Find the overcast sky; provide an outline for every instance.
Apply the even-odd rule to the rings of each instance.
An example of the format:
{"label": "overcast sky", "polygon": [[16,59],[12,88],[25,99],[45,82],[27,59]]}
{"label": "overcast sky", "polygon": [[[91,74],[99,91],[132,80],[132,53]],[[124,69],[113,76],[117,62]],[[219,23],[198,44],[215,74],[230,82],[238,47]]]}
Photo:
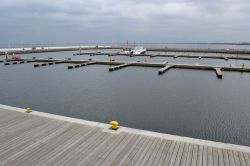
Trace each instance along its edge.
{"label": "overcast sky", "polygon": [[140,42],[239,42],[250,41],[250,0],[0,0],[0,43],[71,43],[112,42],[125,42],[126,40]]}

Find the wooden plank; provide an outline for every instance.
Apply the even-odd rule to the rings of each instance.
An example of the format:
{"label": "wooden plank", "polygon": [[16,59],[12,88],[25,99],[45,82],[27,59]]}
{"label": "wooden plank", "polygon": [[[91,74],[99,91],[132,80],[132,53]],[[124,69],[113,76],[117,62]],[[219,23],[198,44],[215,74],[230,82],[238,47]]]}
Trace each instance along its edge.
{"label": "wooden plank", "polygon": [[149,142],[150,144],[150,137],[146,137],[146,139],[143,143],[141,147],[139,147],[139,148],[136,152],[136,153],[130,155],[128,159],[124,164],[125,165],[135,165],[136,160],[137,162],[138,156],[140,156],[143,151],[145,148],[145,146],[146,148]]}
{"label": "wooden plank", "polygon": [[[47,159],[46,164],[50,165],[54,165],[56,163],[60,160],[60,162],[62,162],[72,157],[69,156],[76,156],[74,155],[78,154],[78,149],[82,148],[83,144],[87,143],[90,139],[91,138],[96,140],[96,139],[92,137],[99,137],[101,133],[99,129],[100,128],[90,127],[88,125],[88,127],[82,130],[81,133],[78,138],[79,138],[77,142],[69,142],[68,146],[60,151],[61,152],[56,153],[49,158]],[[102,136],[105,137],[105,136],[106,135]],[[85,149],[84,153],[86,151]],[[86,149],[86,146],[85,147]],[[84,147],[83,148],[84,150]]]}
{"label": "wooden plank", "polygon": [[236,166],[240,165],[240,161],[237,151],[233,150],[235,151],[232,151],[234,157],[234,161]]}
{"label": "wooden plank", "polygon": [[125,139],[117,146],[112,149],[108,150],[110,151],[106,153],[108,154],[102,158],[103,159],[99,161],[100,164],[104,166],[109,165],[110,165],[111,162],[116,159],[116,158],[119,154],[120,153],[127,147],[128,147],[129,143],[134,140],[135,137],[136,139],[136,135],[130,134],[129,137],[128,137]]}
{"label": "wooden plank", "polygon": [[208,164],[208,157],[207,153],[208,155],[208,150],[207,146],[204,146],[203,149],[202,159],[203,161],[203,166],[207,166]]}
{"label": "wooden plank", "polygon": [[237,152],[239,157],[240,163],[241,166],[247,166],[246,163],[245,158],[244,160],[243,152]]}
{"label": "wooden plank", "polygon": [[191,166],[196,166],[197,165],[198,155],[198,149],[199,151],[198,147],[199,148],[197,144],[194,144],[193,155],[192,154]]}
{"label": "wooden plank", "polygon": [[183,155],[185,144],[186,143],[182,142],[181,141],[180,145],[175,161],[174,166],[179,166]]}
{"label": "wooden plank", "polygon": [[1,164],[14,165],[92,165],[110,165],[114,166],[121,165],[165,165],[172,166],[195,165],[204,166],[208,165],[219,166],[228,165],[236,166],[240,165],[245,166],[250,165],[250,158],[249,153],[204,146],[176,141],[172,141],[160,138],[126,133],[122,132],[118,134],[104,132],[99,128],[57,120],[35,116],[28,114],[15,112],[13,113],[0,110],[0,116],[4,116],[8,117],[9,121],[4,120],[0,121],[3,125],[0,128],[0,152]]}
{"label": "wooden plank", "polygon": [[244,158],[247,165],[248,166],[250,165],[250,155],[247,153],[243,153]]}
{"label": "wooden plank", "polygon": [[156,160],[157,156],[158,153],[161,146],[162,146],[163,140],[164,139],[158,139],[160,140],[156,143],[158,144],[156,145],[154,150],[146,164],[147,166],[151,166],[154,164],[152,163],[156,163],[157,162],[153,162]]}
{"label": "wooden plank", "polygon": [[[75,156],[71,153],[78,147],[82,145],[81,144],[87,140],[91,136],[96,133],[101,133],[98,128],[86,127],[88,128],[83,128],[75,138],[76,139],[69,139],[71,140],[66,142],[62,145],[61,145],[59,149],[55,150],[54,150],[48,154],[45,154],[48,156],[43,156],[43,161],[42,159],[41,163],[37,163],[37,165],[41,164],[42,165],[55,165],[56,162],[65,160],[67,154],[68,155]],[[105,135],[102,135],[102,139],[106,138]],[[85,149],[84,153],[86,151]]]}
{"label": "wooden plank", "polygon": [[9,125],[12,125],[13,123],[15,124],[26,119],[27,119],[31,118],[27,115],[25,116],[18,113],[18,114],[8,116],[4,118],[1,118],[0,124],[1,128],[5,127]]}
{"label": "wooden plank", "polygon": [[222,151],[223,153],[224,162],[226,166],[229,166],[230,164],[229,159],[228,150],[223,149]]}
{"label": "wooden plank", "polygon": [[168,152],[164,161],[163,165],[168,165],[170,162],[171,157],[175,147],[176,147],[177,142],[175,141],[173,141],[169,149],[168,148]]}
{"label": "wooden plank", "polygon": [[202,158],[203,150],[203,146],[202,145],[198,145],[198,149],[197,160],[197,166],[202,166],[202,161],[203,163]]}
{"label": "wooden plank", "polygon": [[[68,130],[63,130],[63,132],[59,132],[61,133],[55,137],[53,137],[49,139],[45,142],[41,142],[36,146],[30,149],[24,153],[23,153],[13,160],[11,161],[14,163],[22,163],[24,162],[28,164],[32,164],[32,161],[39,159],[40,156],[48,152],[47,149],[51,149],[50,150],[54,148],[60,144],[61,142],[61,140],[65,140],[70,138],[73,134],[77,133],[78,126],[74,124],[73,126],[72,124]],[[32,158],[29,157],[32,156]]]}
{"label": "wooden plank", "polygon": [[180,166],[185,166],[186,164],[187,156],[190,144],[189,143],[185,143],[184,148],[183,154],[180,161]]}
{"label": "wooden plank", "polygon": [[[21,149],[25,147],[30,144],[30,143],[34,141],[34,139],[39,138],[44,131],[47,131],[54,127],[50,123],[46,123],[46,124],[38,126],[37,128],[33,128],[33,129],[25,133],[23,133],[17,137],[14,138],[7,141],[3,143],[1,143],[0,156],[0,158],[8,157],[11,154],[19,152],[17,150],[17,149]],[[36,132],[39,131],[41,132]]]}
{"label": "wooden plank", "polygon": [[228,150],[229,162],[230,164],[228,165],[232,166],[236,166],[235,163],[233,154],[231,150]]}
{"label": "wooden plank", "polygon": [[[72,125],[73,124],[67,123],[63,123],[62,126],[61,124],[59,129],[58,127],[51,129],[53,130],[48,130],[48,131],[43,133],[41,137],[40,136],[39,141],[37,141],[32,142],[26,147],[22,149],[19,149],[21,150],[10,157],[8,159],[9,161],[16,160],[16,159],[24,154],[25,154],[32,150],[37,146],[41,144],[43,142],[45,142],[50,139],[57,136],[63,132],[68,129],[68,127]],[[38,140],[38,138],[36,139]]]}
{"label": "wooden plank", "polygon": [[160,146],[160,148],[157,153],[157,154],[153,163],[153,166],[157,166],[159,164],[163,163],[165,158],[165,156],[167,152],[168,146],[170,146],[171,142],[172,141],[166,140],[162,140],[162,142]]}
{"label": "wooden plank", "polygon": [[223,152],[221,148],[219,148],[218,151],[218,156],[219,166],[224,166],[224,161]]}
{"label": "wooden plank", "polygon": [[[141,136],[140,137],[140,138],[138,142],[134,147],[135,148],[130,149],[132,150],[126,154],[123,159],[119,162],[118,166],[124,165],[128,165],[128,164],[132,159],[134,155],[135,157],[135,155],[144,144],[147,139],[147,137]],[[114,166],[116,166],[115,164]]]}
{"label": "wooden plank", "polygon": [[216,148],[212,148],[213,160],[213,166],[218,166],[219,164],[219,160],[218,149]]}
{"label": "wooden plank", "polygon": [[98,156],[98,157],[94,163],[93,165],[101,165],[109,155],[111,153],[117,149],[115,148],[118,148],[122,145],[127,143],[131,139],[132,135],[126,135],[125,137],[115,144],[106,149],[104,153],[101,154],[103,155]]}
{"label": "wooden plank", "polygon": [[148,149],[150,149],[151,145],[153,144],[155,139],[154,140],[151,136],[149,139],[149,142],[145,145],[140,153],[139,152],[137,157],[134,157],[133,161],[134,162],[129,164],[131,165],[135,165],[136,166],[140,165],[143,159],[147,153]]}
{"label": "wooden plank", "polygon": [[208,147],[208,154],[207,152],[208,158],[208,164],[206,165],[210,166],[213,166],[213,158],[212,147]]}
{"label": "wooden plank", "polygon": [[36,118],[32,118],[25,120],[21,121],[17,124],[18,123],[13,124],[3,127],[0,128],[0,143],[4,142],[18,135],[18,133],[25,133],[23,132],[28,131],[33,128],[37,127],[42,124],[44,124],[45,123],[41,120]]}
{"label": "wooden plank", "polygon": [[185,165],[188,166],[192,165],[191,164],[193,152],[194,145],[192,144],[191,143],[188,149],[187,157]]}
{"label": "wooden plank", "polygon": [[118,134],[120,135],[112,135],[112,137],[99,147],[98,147],[97,151],[92,152],[82,160],[81,161],[78,165],[86,164],[87,165],[94,165],[94,163],[98,162],[99,158],[100,160],[101,158],[108,150],[109,149],[114,147],[115,146],[119,145],[119,144],[122,140],[126,138],[126,134],[122,133]]}
{"label": "wooden plank", "polygon": [[106,140],[109,140],[110,136],[108,133],[103,133],[99,131],[97,131],[97,132],[89,134],[80,142],[78,147],[71,148],[72,150],[68,153],[64,153],[62,157],[61,158],[59,157],[53,161],[55,164],[56,165],[72,165],[74,162],[75,166],[76,164],[81,162],[87,158],[90,154],[90,153],[95,152],[98,147],[99,147],[104,143],[106,143]]}
{"label": "wooden plank", "polygon": [[[8,110],[2,109],[0,107],[0,116],[3,117],[7,117],[8,115],[12,115],[12,116],[16,114],[16,113],[17,112]],[[0,120],[4,119],[6,118],[0,118]]]}
{"label": "wooden plank", "polygon": [[157,151],[155,149],[158,142],[160,142],[160,139],[158,138],[154,138],[152,145],[149,147],[150,148],[146,150],[146,154],[142,154],[141,156],[144,156],[142,160],[137,162],[140,163],[137,165],[146,165],[147,164],[150,157],[154,151]]}
{"label": "wooden plank", "polygon": [[[88,129],[83,127],[75,134],[73,134],[71,138],[67,140],[63,141],[60,142],[62,143],[58,146],[55,146],[53,149],[47,148],[47,153],[45,149],[45,151],[42,156],[40,156],[38,161],[35,161],[37,166],[41,165],[45,165],[45,162],[49,162],[47,161],[54,158],[59,154],[63,152],[62,151],[68,150],[74,145],[78,143],[82,138]],[[44,148],[46,146],[44,146],[40,148]]]}
{"label": "wooden plank", "polygon": [[138,135],[132,139],[129,143],[115,158],[109,165],[112,166],[118,166],[119,164],[123,164],[122,163],[135,148],[139,143],[141,141],[142,137],[143,136]]}
{"label": "wooden plank", "polygon": [[[44,143],[42,144],[33,150],[31,151],[30,158],[27,160],[25,162],[26,165],[34,165],[34,163],[38,163],[38,161],[42,161],[44,157],[45,156],[49,154],[55,150],[56,150],[62,146],[60,145],[67,144],[71,139],[75,139],[75,138],[80,131],[80,130],[79,126],[74,125],[73,127],[72,125],[72,129],[64,133],[55,139],[48,141],[50,142]],[[17,162],[19,163],[23,163],[24,161],[22,160],[20,161]]]}
{"label": "wooden plank", "polygon": [[180,142],[177,142],[175,147],[171,156],[168,164],[169,166],[173,166],[177,157],[178,152],[180,147]]}

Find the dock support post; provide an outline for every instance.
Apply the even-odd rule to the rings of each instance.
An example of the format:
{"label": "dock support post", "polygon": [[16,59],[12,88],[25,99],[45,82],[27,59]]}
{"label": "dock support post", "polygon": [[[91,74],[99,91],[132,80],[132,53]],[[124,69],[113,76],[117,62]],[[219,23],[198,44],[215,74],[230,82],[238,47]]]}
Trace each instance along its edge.
{"label": "dock support post", "polygon": [[170,65],[166,65],[166,66],[162,68],[158,71],[159,75],[162,75],[163,74],[173,66]]}
{"label": "dock support post", "polygon": [[96,62],[88,62],[84,63],[73,65],[68,66],[68,69],[72,69],[81,67],[89,65],[96,64]]}
{"label": "dock support post", "polygon": [[50,62],[38,64],[34,64],[34,68],[35,67],[48,66],[57,64],[64,63],[64,61],[52,61]]}
{"label": "dock support post", "polygon": [[221,72],[221,68],[214,68],[214,69],[216,73],[217,77],[221,79],[223,75],[222,70]]}
{"label": "dock support post", "polygon": [[120,69],[125,67],[131,65],[131,63],[125,63],[123,64],[111,67],[109,67],[109,71],[112,71]]}

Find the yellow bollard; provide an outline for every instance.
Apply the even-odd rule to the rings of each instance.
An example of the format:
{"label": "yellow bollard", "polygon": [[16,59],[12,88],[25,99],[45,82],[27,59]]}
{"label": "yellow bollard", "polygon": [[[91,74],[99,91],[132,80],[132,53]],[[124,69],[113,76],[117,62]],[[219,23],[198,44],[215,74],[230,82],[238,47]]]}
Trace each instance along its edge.
{"label": "yellow bollard", "polygon": [[29,108],[26,108],[26,111],[24,112],[29,113],[33,111]]}
{"label": "yellow bollard", "polygon": [[120,124],[116,121],[110,121],[111,128],[112,130],[116,130],[120,127],[118,125]]}

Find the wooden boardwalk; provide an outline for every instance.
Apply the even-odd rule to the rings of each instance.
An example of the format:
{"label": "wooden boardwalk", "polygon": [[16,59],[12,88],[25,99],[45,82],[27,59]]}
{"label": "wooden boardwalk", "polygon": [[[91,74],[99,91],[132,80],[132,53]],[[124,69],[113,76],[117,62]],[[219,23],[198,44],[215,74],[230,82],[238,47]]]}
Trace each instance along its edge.
{"label": "wooden boardwalk", "polygon": [[112,131],[99,126],[88,125],[44,116],[40,116],[34,111],[30,114],[0,108],[0,165],[16,165],[20,166],[39,165],[88,165],[90,166],[99,165],[103,166],[108,165],[116,166],[123,165],[150,165],[159,166],[163,165],[172,166],[223,166],[250,166],[250,151],[248,147],[243,147],[244,151],[227,148],[221,148],[206,145],[189,143],[176,140],[166,139],[161,137],[146,135],[140,130],[135,130],[135,132],[126,132],[122,127],[117,131]]}

